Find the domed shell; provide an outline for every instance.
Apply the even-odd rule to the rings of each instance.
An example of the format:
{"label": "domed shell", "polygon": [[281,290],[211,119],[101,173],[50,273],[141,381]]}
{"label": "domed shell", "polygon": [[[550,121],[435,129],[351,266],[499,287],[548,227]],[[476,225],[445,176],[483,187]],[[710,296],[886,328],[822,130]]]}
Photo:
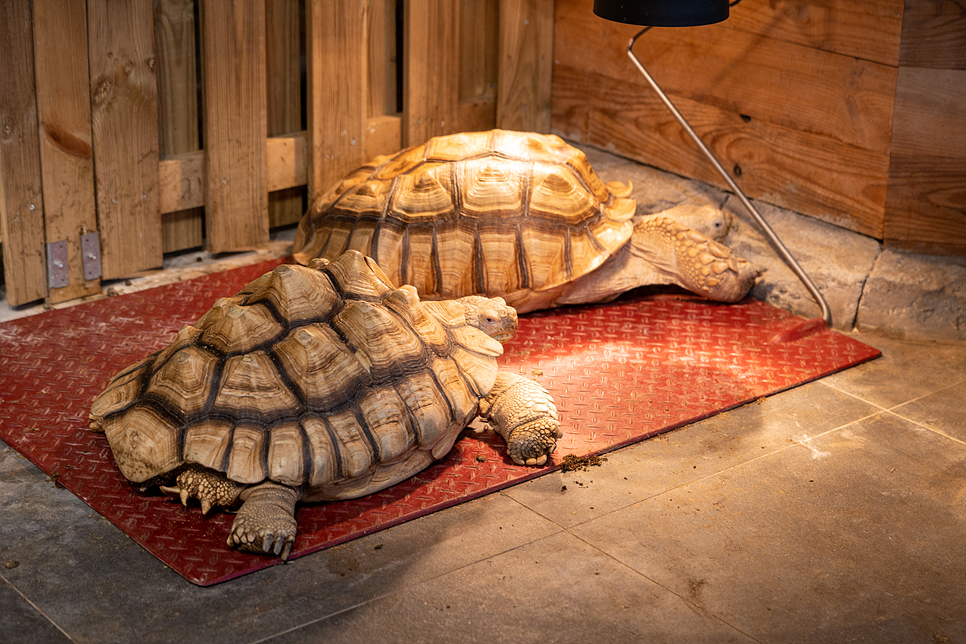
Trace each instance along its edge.
{"label": "domed shell", "polygon": [[335,258],[347,249],[356,249],[374,258],[395,284],[412,284],[425,299],[454,298],[475,294],[501,297],[517,291],[547,291],[593,271],[630,238],[636,204],[627,185],[603,183],[590,166],[584,153],[552,135],[495,130],[442,136],[391,156],[381,156],[354,172],[320,198],[300,222],[293,249],[296,260],[303,264],[315,257]]}
{"label": "domed shell", "polygon": [[465,322],[457,305],[443,301],[443,315],[438,315],[408,290],[397,290],[372,260],[352,251],[333,263],[317,261],[310,267],[283,265],[255,280],[233,297],[221,299],[198,322],[181,330],[169,346],[116,375],[91,407],[91,428],[105,432],[123,475],[139,484],[191,463],[199,463],[245,485],[268,480],[304,488],[308,501],[345,497],[350,487],[356,491],[383,486],[385,479],[401,480],[448,452],[459,432],[476,416],[478,400],[490,392],[496,376],[501,344]]}

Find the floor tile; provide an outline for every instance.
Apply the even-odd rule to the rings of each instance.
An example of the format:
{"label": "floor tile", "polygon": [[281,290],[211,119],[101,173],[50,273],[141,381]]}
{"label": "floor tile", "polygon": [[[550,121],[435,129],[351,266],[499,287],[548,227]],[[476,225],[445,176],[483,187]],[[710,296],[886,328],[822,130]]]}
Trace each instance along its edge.
{"label": "floor tile", "polygon": [[893,409],[894,413],[959,440],[966,442],[966,381],[922,397]]}
{"label": "floor tile", "polygon": [[564,527],[570,527],[696,480],[785,448],[794,443],[876,413],[877,408],[852,396],[817,383],[811,383],[718,415],[706,420],[653,438],[610,454],[602,465],[575,472],[557,472],[508,489],[505,494]]}
{"label": "floor tile", "polygon": [[887,409],[913,400],[966,380],[966,343],[948,344],[902,341],[885,337],[855,333],[853,337],[882,351],[882,357],[824,378],[823,383],[849,393]]}
{"label": "floor tile", "polygon": [[45,644],[59,642],[70,642],[69,638],[27,601],[10,585],[0,577],[0,624],[0,639],[6,642],[16,642],[20,644]]}
{"label": "floor tile", "polygon": [[574,528],[571,532],[760,641],[829,642],[858,641],[928,643],[966,641],[966,540],[966,447],[890,414],[882,414],[846,427]]}
{"label": "floor tile", "polygon": [[346,612],[269,640],[273,643],[318,642],[417,642],[424,644],[439,642],[594,642],[598,644],[637,642],[751,642],[751,639],[570,535],[557,534]]}

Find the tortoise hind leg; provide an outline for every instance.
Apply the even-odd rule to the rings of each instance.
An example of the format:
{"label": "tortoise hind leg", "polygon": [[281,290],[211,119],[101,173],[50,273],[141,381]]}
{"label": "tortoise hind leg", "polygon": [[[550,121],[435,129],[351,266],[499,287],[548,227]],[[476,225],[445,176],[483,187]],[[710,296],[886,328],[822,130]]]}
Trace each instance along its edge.
{"label": "tortoise hind leg", "polygon": [[228,541],[229,546],[258,554],[270,554],[281,555],[283,560],[287,560],[297,531],[297,525],[294,514],[299,495],[297,489],[271,482],[267,482],[245,488],[240,496],[243,503],[235,518]]}
{"label": "tortoise hind leg", "polygon": [[489,395],[480,401],[480,414],[507,442],[508,454],[514,462],[520,465],[543,465],[556,447],[556,441],[562,434],[556,408],[550,395],[541,385],[518,374],[499,372],[495,383]]}

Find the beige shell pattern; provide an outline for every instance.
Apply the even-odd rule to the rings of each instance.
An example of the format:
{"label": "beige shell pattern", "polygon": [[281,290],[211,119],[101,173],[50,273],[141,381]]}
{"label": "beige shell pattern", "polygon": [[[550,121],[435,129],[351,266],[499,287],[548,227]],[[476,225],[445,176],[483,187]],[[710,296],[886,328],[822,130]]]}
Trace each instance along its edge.
{"label": "beige shell pattern", "polygon": [[593,271],[632,235],[636,201],[626,198],[630,187],[615,183],[605,185],[591,167],[584,153],[552,135],[497,130],[437,137],[420,146],[377,158],[349,175],[316,202],[301,220],[292,250],[297,261],[304,264],[316,257],[333,259],[349,248],[373,257],[395,284],[411,284],[426,299],[449,299],[475,294],[493,296],[522,291],[546,291]]}
{"label": "beige shell pattern", "polygon": [[91,427],[105,432],[121,472],[134,483],[146,482],[188,463],[199,463],[245,485],[269,480],[304,489],[304,501],[345,498],[404,479],[449,451],[458,435],[477,413],[479,399],[491,391],[497,372],[496,357],[503,353],[500,343],[465,323],[461,309],[451,302],[423,303],[409,290],[397,289],[370,258],[349,252],[334,263],[317,262],[310,267],[283,265],[255,280],[233,297],[220,299],[197,323],[183,328],[169,346],[116,375],[91,407]]}

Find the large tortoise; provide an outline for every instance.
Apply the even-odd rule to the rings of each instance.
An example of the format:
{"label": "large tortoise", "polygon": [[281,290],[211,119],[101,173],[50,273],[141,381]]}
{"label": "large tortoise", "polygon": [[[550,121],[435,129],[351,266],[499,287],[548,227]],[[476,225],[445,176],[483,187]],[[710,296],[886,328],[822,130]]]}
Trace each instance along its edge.
{"label": "large tortoise", "polygon": [[[297,261],[304,264],[316,257],[333,259],[349,248],[373,257],[395,283],[412,284],[423,299],[448,299],[470,295],[501,296],[520,313],[565,304],[605,301],[633,288],[653,284],[676,284],[714,300],[733,302],[742,298],[755,282],[760,270],[668,212],[637,218],[629,184],[604,183],[592,169],[584,153],[552,135],[496,130],[438,137],[390,156],[380,156],[352,173],[320,197],[299,223],[292,251]],[[721,212],[707,207],[712,226],[721,222]]]}
{"label": "large tortoise", "polygon": [[496,360],[517,326],[516,312],[499,299],[477,297],[422,303],[411,287],[395,288],[373,260],[351,250],[334,262],[317,260],[309,267],[283,265],[253,281],[233,297],[220,299],[197,323],[183,328],[169,346],[120,372],[91,404],[90,428],[105,433],[120,471],[132,482],[180,496],[183,503],[198,497],[205,514],[214,506],[239,507],[228,542],[247,551],[288,555],[296,534],[295,503],[354,498],[386,488],[417,473],[449,452],[461,431],[479,414],[507,441],[509,455],[517,464],[545,464],[561,432],[552,397],[539,384],[514,373],[499,372]]}

